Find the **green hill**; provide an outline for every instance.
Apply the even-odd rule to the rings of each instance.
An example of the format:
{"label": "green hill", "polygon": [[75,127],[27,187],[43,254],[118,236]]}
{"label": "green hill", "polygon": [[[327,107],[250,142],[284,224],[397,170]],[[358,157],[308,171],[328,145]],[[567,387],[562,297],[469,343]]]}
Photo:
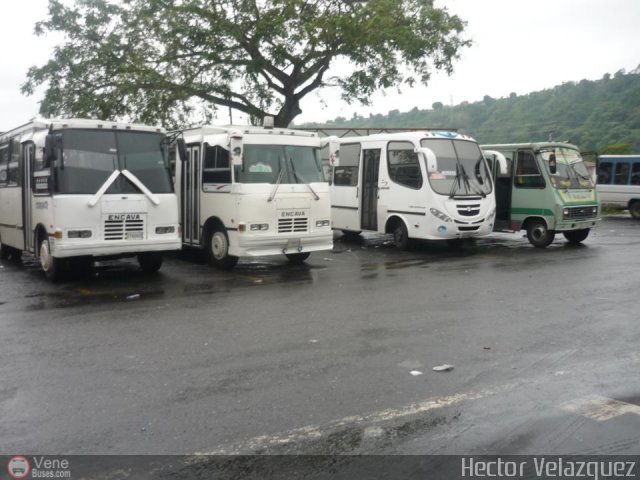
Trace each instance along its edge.
{"label": "green hill", "polygon": [[386,115],[371,115],[367,118],[356,115],[351,119],[338,118],[324,124],[305,124],[304,127],[384,127],[391,128],[450,127],[474,137],[481,143],[504,143],[538,141],[549,139],[568,141],[577,145],[583,150],[596,150],[602,153],[616,146],[630,152],[640,152],[640,74],[637,70],[627,75],[621,71],[612,76],[607,73],[601,80],[570,82],[550,89],[519,96],[513,93],[507,98],[494,99],[486,95],[483,101],[450,106],[434,103],[431,109],[423,110],[415,108],[408,112],[391,111]]}

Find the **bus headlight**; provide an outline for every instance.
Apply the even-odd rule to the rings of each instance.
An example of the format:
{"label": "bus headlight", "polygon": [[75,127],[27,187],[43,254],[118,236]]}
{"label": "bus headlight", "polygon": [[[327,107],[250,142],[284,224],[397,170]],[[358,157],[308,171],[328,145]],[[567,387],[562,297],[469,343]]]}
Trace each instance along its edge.
{"label": "bus headlight", "polygon": [[330,220],[317,220],[316,223],[316,227],[321,227],[330,226]]}
{"label": "bus headlight", "polygon": [[265,223],[260,223],[262,224],[250,224],[250,231],[266,231],[269,229],[269,225]]}
{"label": "bus headlight", "polygon": [[158,234],[165,234],[174,233],[175,231],[175,226],[160,226],[155,228],[155,233]]}
{"label": "bus headlight", "polygon": [[93,235],[92,234],[91,230],[69,230],[67,233],[67,237],[71,239],[71,238],[75,239],[80,238],[89,238]]}
{"label": "bus headlight", "polygon": [[570,215],[570,209],[568,208],[563,208],[563,216],[564,218],[568,218]]}
{"label": "bus headlight", "polygon": [[434,208],[431,208],[430,211],[432,214],[441,220],[447,222],[452,222],[452,219],[448,216],[442,212]]}

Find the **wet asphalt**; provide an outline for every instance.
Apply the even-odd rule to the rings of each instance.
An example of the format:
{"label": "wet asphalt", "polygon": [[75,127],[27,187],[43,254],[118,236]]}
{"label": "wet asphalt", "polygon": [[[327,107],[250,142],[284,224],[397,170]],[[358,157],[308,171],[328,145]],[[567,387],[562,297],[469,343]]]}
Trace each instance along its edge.
{"label": "wet asphalt", "polygon": [[[542,454],[640,454],[640,295],[640,223],[623,215],[609,217],[581,246],[568,245],[560,235],[546,250],[533,249],[521,234],[497,234],[458,246],[420,243],[407,252],[396,251],[387,237],[368,234],[351,241],[336,233],[334,251],[313,253],[305,265],[289,265],[283,257],[243,261],[231,272],[210,269],[193,252],[170,255],[158,276],[143,275],[132,260],[99,263],[91,276],[51,285],[27,254],[21,262],[2,260],[0,268],[0,454],[192,454],[196,453],[401,454]],[[432,367],[449,363],[454,370],[436,373]]]}

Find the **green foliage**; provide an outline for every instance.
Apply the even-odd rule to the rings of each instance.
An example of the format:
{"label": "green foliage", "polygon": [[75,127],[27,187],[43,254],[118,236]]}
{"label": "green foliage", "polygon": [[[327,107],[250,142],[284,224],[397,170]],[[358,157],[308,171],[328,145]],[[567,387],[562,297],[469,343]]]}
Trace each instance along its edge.
{"label": "green foliage", "polygon": [[[49,0],[49,18],[36,25],[36,33],[62,32],[66,41],[57,47],[49,63],[29,69],[23,92],[31,95],[41,83],[48,86],[40,112],[51,116],[97,116],[102,118],[125,117],[140,121],[177,125],[187,123],[194,107],[210,116],[217,106],[231,107],[260,120],[267,113],[276,116],[276,126],[287,126],[300,112],[299,100],[319,87],[329,85],[341,86],[345,100],[368,103],[373,91],[395,85],[421,83],[426,84],[433,70],[452,71],[452,63],[470,42],[461,38],[465,22],[445,9],[435,7],[432,0],[125,0]],[[330,76],[330,67],[338,60],[349,63],[350,68],[341,68],[342,75]]]}
{"label": "green foliage", "polygon": [[432,103],[432,110],[419,109],[423,105],[418,105],[408,112],[400,113],[396,110],[386,115],[372,115],[358,121],[333,121],[321,126],[325,127],[420,128],[452,128],[471,135],[481,143],[504,143],[541,141],[551,139],[562,141],[570,141],[584,150],[595,150],[604,153],[640,152],[640,74],[625,74],[620,71],[613,76],[607,74],[599,81],[583,81],[562,84],[551,89],[520,96],[511,93],[508,98],[494,99],[486,95],[481,102],[463,104],[441,108],[439,102]]}
{"label": "green foliage", "polygon": [[623,155],[632,154],[631,145],[627,144],[612,144],[608,145],[601,149],[600,154],[608,154]]}

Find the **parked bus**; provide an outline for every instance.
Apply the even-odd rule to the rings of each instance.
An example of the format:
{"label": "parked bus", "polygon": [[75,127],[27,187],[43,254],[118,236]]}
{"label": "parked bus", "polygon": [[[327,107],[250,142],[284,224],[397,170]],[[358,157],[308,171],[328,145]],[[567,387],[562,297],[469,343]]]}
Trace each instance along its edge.
{"label": "parked bus", "polygon": [[180,249],[180,243],[177,198],[172,187],[167,154],[167,144],[164,130],[156,127],[91,120],[69,119],[65,120],[36,120],[0,135],[0,253],[3,258],[26,251],[33,253],[38,258],[47,278],[57,280],[68,267],[86,267],[95,259],[113,258],[137,255],[141,268],[148,272],[158,271],[162,263],[162,251]]}
{"label": "parked bus", "polygon": [[495,212],[494,192],[488,166],[478,145],[471,137],[453,132],[424,131],[418,132],[386,133],[340,139],[339,155],[333,170],[331,193],[333,227],[351,235],[366,231],[393,234],[395,245],[402,250],[408,246],[410,239],[453,240],[487,235],[492,231]]}
{"label": "parked bus", "polygon": [[[598,226],[601,221],[598,197],[594,184],[577,147],[566,143],[543,142],[513,144],[483,145],[482,148],[492,168],[496,193],[496,212],[495,231],[513,231],[526,230],[529,242],[535,247],[544,248],[553,242],[556,233],[562,233],[570,243],[579,243],[586,239],[591,228]],[[503,174],[497,170],[497,159],[507,163]]]}
{"label": "parked bus", "polygon": [[311,252],[333,249],[333,241],[330,219],[329,190],[320,163],[321,140],[316,133],[270,127],[202,126],[181,131],[175,143],[180,159],[175,166],[175,185],[180,197],[183,246],[203,249],[209,264],[226,268],[234,267],[240,257],[267,256],[284,254],[292,264],[305,261]]}
{"label": "parked bus", "polygon": [[607,207],[619,209],[628,209],[632,217],[636,219],[640,219],[640,155],[603,155],[598,158],[597,173],[597,190],[599,194],[602,205]]}

